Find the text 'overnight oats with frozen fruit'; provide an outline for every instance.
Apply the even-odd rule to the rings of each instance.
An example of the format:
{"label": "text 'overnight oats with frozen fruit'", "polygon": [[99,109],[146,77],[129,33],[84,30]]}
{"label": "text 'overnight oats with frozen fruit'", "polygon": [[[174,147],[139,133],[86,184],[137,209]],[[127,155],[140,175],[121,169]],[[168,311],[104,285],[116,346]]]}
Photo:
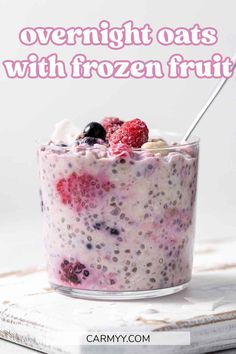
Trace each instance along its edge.
{"label": "text 'overnight oats with frozen fruit'", "polygon": [[143,121],[137,118],[124,122],[117,118],[104,118],[100,123],[92,122],[81,132],[67,120],[58,123],[50,141],[39,146],[38,155],[43,215],[43,227],[50,284],[59,291],[72,296],[110,299],[150,297],[169,294],[183,289],[191,278],[195,221],[196,190],[198,165],[198,141],[181,144],[176,141],[177,136],[163,134],[162,138],[150,138],[149,129]]}

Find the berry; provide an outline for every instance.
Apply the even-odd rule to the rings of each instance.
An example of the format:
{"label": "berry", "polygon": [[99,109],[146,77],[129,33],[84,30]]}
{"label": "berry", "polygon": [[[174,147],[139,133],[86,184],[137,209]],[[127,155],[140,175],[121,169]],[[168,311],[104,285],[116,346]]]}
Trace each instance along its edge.
{"label": "berry", "polygon": [[115,228],[110,228],[110,234],[113,235],[119,235],[119,230]]}
{"label": "berry", "polygon": [[108,226],[104,223],[106,222],[98,222],[93,225],[93,227],[97,230],[103,230],[107,231],[110,235],[114,235],[116,236],[120,234],[119,230],[117,228]]}
{"label": "berry", "polygon": [[94,224],[93,227],[97,230],[102,230],[100,229],[104,226],[104,222],[100,223],[98,222]]}
{"label": "berry", "polygon": [[88,270],[84,270],[83,272],[84,276],[88,277],[89,275],[89,271]]}
{"label": "berry", "polygon": [[81,273],[87,277],[89,275],[89,271],[86,269],[85,265],[77,261],[73,263],[66,260],[64,260],[61,265],[61,269],[58,274],[62,274],[61,277],[62,280],[75,284],[81,284],[82,280],[81,276],[82,274]]}
{"label": "berry", "polygon": [[103,126],[99,123],[95,122],[91,122],[85,127],[83,133],[85,138],[86,137],[90,137],[99,138],[105,141],[106,137],[106,131]]}
{"label": "berry", "polygon": [[101,122],[102,126],[105,128],[106,132],[106,136],[107,140],[110,140],[112,134],[123,125],[124,122],[119,119],[120,118],[114,117],[105,117]]}
{"label": "berry", "polygon": [[61,198],[61,202],[64,204],[70,204],[71,202],[71,197],[69,191],[67,189],[67,181],[64,177],[57,182],[56,187],[57,192],[59,193]]}
{"label": "berry", "polygon": [[140,148],[144,143],[148,141],[148,135],[149,131],[145,123],[139,119],[137,118],[130,121],[125,122],[120,128],[113,133],[110,139],[110,143],[116,144],[121,143],[126,144],[134,148]]}
{"label": "berry", "polygon": [[76,274],[80,274],[81,273],[84,268],[85,270],[85,265],[81,263],[78,261],[77,261],[74,266],[73,269]]}
{"label": "berry", "polygon": [[56,189],[60,197],[62,203],[71,207],[77,212],[80,212],[81,209],[85,209],[94,208],[98,204],[100,199],[103,198],[106,193],[110,191],[110,189],[114,187],[109,181],[103,178],[99,178],[89,174],[85,173],[78,175],[75,171],[66,178],[61,178],[56,184]]}
{"label": "berry", "polygon": [[71,274],[68,278],[68,280],[72,281],[71,282],[76,284],[79,283],[79,280],[76,274]]}
{"label": "berry", "polygon": [[86,245],[87,249],[90,249],[88,250],[92,249],[92,245],[93,244],[89,243]]}
{"label": "berry", "polygon": [[90,146],[93,146],[95,144],[104,144],[104,140],[98,138],[92,137],[85,137],[77,142],[79,142],[79,144],[86,144]]}
{"label": "berry", "polygon": [[112,144],[110,147],[110,155],[113,155],[121,157],[128,157],[132,155],[132,150],[131,146],[121,143],[117,143],[119,144]]}

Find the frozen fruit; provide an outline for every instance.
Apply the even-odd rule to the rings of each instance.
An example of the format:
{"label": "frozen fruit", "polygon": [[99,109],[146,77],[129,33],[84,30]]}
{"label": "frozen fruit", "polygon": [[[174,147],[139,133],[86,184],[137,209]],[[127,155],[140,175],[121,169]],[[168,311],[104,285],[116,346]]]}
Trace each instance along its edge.
{"label": "frozen fruit", "polygon": [[[89,275],[89,271],[84,268],[86,268],[85,265],[77,261],[75,263],[64,260],[61,265],[62,274],[61,279],[62,277],[62,280],[75,284],[80,284],[82,281],[79,275],[80,274],[83,272],[84,275],[87,276]],[[61,270],[59,273],[61,274]]]}
{"label": "frozen fruit", "polygon": [[68,278],[69,281],[73,283],[78,284],[80,282],[76,274],[71,274]]}
{"label": "frozen fruit", "polygon": [[110,139],[110,143],[116,144],[121,143],[126,144],[134,148],[140,148],[144,143],[148,141],[148,135],[149,131],[145,123],[141,120],[137,118],[126,122],[117,130],[113,133]]}
{"label": "frozen fruit", "polygon": [[81,273],[84,268],[85,270],[85,265],[81,263],[78,261],[77,261],[74,266],[73,269],[76,274],[80,274]]}
{"label": "frozen fruit", "polygon": [[106,132],[106,136],[107,140],[109,140],[112,134],[123,125],[124,122],[119,119],[120,118],[114,117],[105,117],[101,122],[102,126],[105,128]]}
{"label": "frozen fruit", "polygon": [[121,233],[120,232],[116,227],[111,227],[105,224],[105,222],[98,222],[93,225],[93,226],[95,230],[104,230],[108,232],[108,234],[117,236]]}
{"label": "frozen fruit", "polygon": [[121,157],[128,157],[132,155],[132,150],[131,146],[126,144],[120,143],[116,144],[111,144],[110,149],[110,155],[113,155]]}
{"label": "frozen fruit", "polygon": [[99,138],[103,140],[107,139],[106,138],[106,131],[103,126],[99,123],[95,122],[91,122],[85,127],[83,133],[85,137],[90,137]]}
{"label": "frozen fruit", "polygon": [[87,249],[90,249],[88,250],[92,249],[92,245],[93,244],[89,243],[86,245]]}
{"label": "frozen fruit", "polygon": [[110,234],[113,235],[119,235],[120,234],[118,229],[114,228],[110,228]]}
{"label": "frozen fruit", "polygon": [[150,150],[152,152],[165,152],[165,148],[169,147],[168,146],[166,142],[162,139],[159,139],[155,141],[150,141],[143,144],[141,148],[143,149],[141,150]]}
{"label": "frozen fruit", "polygon": [[106,224],[104,222],[100,222],[102,223],[98,222],[94,224],[93,227],[97,230],[101,230],[101,228]]}
{"label": "frozen fruit", "polygon": [[100,200],[114,185],[110,183],[110,181],[104,178],[94,176],[90,174],[84,173],[79,175],[73,171],[67,178],[63,178],[59,180],[56,184],[56,189],[59,194],[62,203],[70,206],[78,212],[82,209],[94,208],[98,204]]}
{"label": "frozen fruit", "polygon": [[92,137],[85,137],[79,140],[78,141],[79,144],[86,144],[90,146],[93,146],[95,144],[103,144],[105,143],[104,140],[98,138]]}
{"label": "frozen fruit", "polygon": [[70,204],[71,202],[71,196],[68,190],[67,185],[67,181],[64,177],[57,182],[56,187],[57,192],[59,193],[61,198],[61,202],[64,204]]}

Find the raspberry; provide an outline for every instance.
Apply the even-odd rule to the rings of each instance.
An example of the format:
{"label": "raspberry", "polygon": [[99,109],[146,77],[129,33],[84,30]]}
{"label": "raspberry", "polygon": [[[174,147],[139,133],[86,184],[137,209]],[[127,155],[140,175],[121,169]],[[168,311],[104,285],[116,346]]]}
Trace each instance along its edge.
{"label": "raspberry", "polygon": [[139,119],[137,118],[126,122],[117,130],[113,133],[110,139],[110,142],[114,144],[122,143],[133,147],[134,148],[140,148],[144,143],[148,141],[148,135],[149,131],[145,123]]}
{"label": "raspberry", "polygon": [[67,188],[67,182],[65,178],[63,178],[59,180],[56,185],[56,188],[60,195],[62,203],[65,204],[70,204],[71,202],[71,198]]}
{"label": "raspberry", "polygon": [[79,175],[74,172],[67,177],[59,180],[56,184],[56,189],[60,196],[61,201],[63,204],[68,205],[78,212],[82,209],[86,209],[95,207],[97,203],[97,199],[102,197],[114,187],[108,180],[99,178],[86,173]]}
{"label": "raspberry", "polygon": [[106,135],[107,140],[110,140],[111,135],[118,129],[122,126],[124,122],[119,119],[120,118],[114,117],[105,117],[101,122],[102,126],[105,128],[107,134]]}
{"label": "raspberry", "polygon": [[86,268],[84,264],[83,264],[78,261],[74,262],[69,262],[69,261],[65,259],[61,264],[61,269],[59,272],[60,275],[61,273],[61,280],[75,284],[81,284],[82,282],[82,278],[83,280],[85,279],[82,275],[81,273],[83,272],[84,277],[88,277],[90,273],[89,272]]}
{"label": "raspberry", "polygon": [[120,143],[116,144],[112,144],[110,147],[110,155],[115,155],[121,157],[130,157],[132,154],[132,150],[131,146],[126,144]]}

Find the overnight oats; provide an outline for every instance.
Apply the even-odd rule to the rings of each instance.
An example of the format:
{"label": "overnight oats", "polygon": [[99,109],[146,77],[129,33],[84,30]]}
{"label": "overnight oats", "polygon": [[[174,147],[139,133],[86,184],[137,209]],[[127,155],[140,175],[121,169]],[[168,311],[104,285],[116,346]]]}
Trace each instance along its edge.
{"label": "overnight oats", "polygon": [[195,217],[198,162],[198,141],[194,140],[183,144],[177,142],[181,140],[176,135],[166,134],[152,139],[145,123],[139,119],[134,119],[124,122],[117,118],[105,118],[100,123],[92,122],[81,132],[67,120],[58,123],[49,142],[39,146],[38,156],[43,217],[43,231],[45,243],[49,280],[53,288],[62,293],[76,297],[104,299],[132,299],[161,296],[179,291],[186,287],[191,278],[195,227]]}

